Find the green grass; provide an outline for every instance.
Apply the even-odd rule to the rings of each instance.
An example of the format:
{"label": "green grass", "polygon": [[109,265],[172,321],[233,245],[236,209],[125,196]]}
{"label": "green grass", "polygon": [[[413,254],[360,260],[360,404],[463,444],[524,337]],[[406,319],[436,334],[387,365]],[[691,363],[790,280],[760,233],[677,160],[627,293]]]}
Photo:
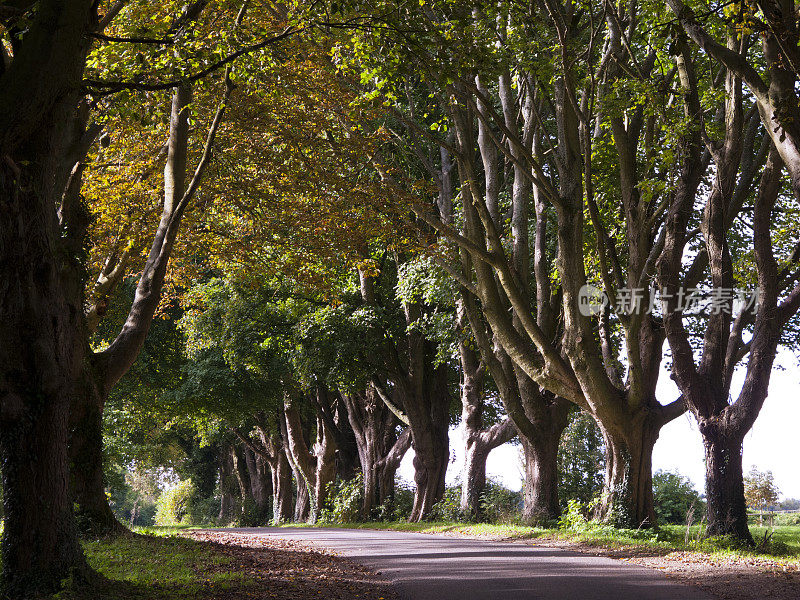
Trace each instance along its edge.
{"label": "green grass", "polygon": [[[229,573],[223,567],[231,563],[230,559],[206,546],[192,540],[165,535],[160,537],[140,536],[122,536],[114,539],[84,542],[83,546],[90,566],[111,581],[106,587],[104,598],[193,598],[204,588],[222,589],[243,583],[241,573]],[[71,592],[64,592],[56,597],[67,599],[82,597]],[[95,598],[98,590],[93,590],[92,594]]]}
{"label": "green grass", "polygon": [[92,584],[90,592],[65,582],[65,590],[50,598],[57,600],[169,600],[194,599],[214,591],[233,589],[241,591],[257,584],[256,580],[250,580],[241,572],[228,568],[233,560],[210,546],[182,537],[177,537],[175,533],[188,527],[158,527],[136,528],[139,535],[128,535],[82,542],[88,564],[105,579]]}

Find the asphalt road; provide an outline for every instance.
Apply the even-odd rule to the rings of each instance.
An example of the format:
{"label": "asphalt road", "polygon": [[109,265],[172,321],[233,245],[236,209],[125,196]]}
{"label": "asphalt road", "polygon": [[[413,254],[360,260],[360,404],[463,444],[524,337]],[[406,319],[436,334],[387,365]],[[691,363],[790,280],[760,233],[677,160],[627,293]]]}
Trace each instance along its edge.
{"label": "asphalt road", "polygon": [[584,600],[711,600],[710,596],[693,587],[675,583],[657,571],[612,559],[581,554],[562,549],[526,545],[522,543],[498,542],[423,534],[388,531],[306,528],[239,528],[231,531],[296,540],[330,549],[384,575],[394,583],[402,596],[410,600],[528,600],[533,599]]}

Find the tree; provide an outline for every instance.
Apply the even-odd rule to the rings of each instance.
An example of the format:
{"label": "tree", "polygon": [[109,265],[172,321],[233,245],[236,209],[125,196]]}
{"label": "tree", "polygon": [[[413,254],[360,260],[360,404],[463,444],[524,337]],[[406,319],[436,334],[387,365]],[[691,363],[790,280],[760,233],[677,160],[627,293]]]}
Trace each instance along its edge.
{"label": "tree", "polygon": [[559,489],[562,508],[566,508],[569,500],[579,500],[583,505],[587,505],[600,496],[603,490],[604,461],[605,457],[602,433],[590,415],[580,410],[572,410],[569,417],[569,423],[563,433],[559,444],[558,459]]}
{"label": "tree", "polygon": [[182,218],[194,197],[211,156],[211,151],[232,86],[227,80],[222,101],[209,128],[203,151],[191,180],[186,181],[189,141],[189,105],[191,101],[191,89],[180,85],[173,94],[169,136],[164,174],[164,197],[162,214],[126,320],[119,332],[107,347],[99,352],[90,352],[86,358],[80,382],[71,411],[72,432],[70,450],[72,469],[73,492],[81,520],[94,533],[107,533],[117,530],[118,524],[108,506],[103,489],[102,456],[102,412],[110,390],[131,367],[142,347],[159,304],[168,264],[180,227]]}
{"label": "tree", "polygon": [[654,497],[656,512],[660,522],[674,524],[688,524],[688,515],[692,511],[700,512],[703,506],[703,502],[689,479],[677,472],[658,470],[653,476]]}
{"label": "tree", "polygon": [[[480,310],[470,322],[495,367],[492,373],[523,441],[535,449],[542,493],[539,508],[546,515],[558,514],[555,467],[558,436],[565,423],[566,400],[593,414],[602,429],[608,454],[603,513],[606,518],[628,527],[654,523],[651,484],[651,453],[661,427],[686,409],[682,398],[659,402],[655,394],[664,337],[661,321],[652,314],[582,314],[579,298],[582,287],[593,281],[612,299],[619,290],[639,288],[654,275],[663,209],[652,197],[663,190],[639,161],[661,174],[669,172],[675,155],[658,151],[679,143],[674,134],[678,117],[659,83],[666,74],[650,41],[626,38],[640,33],[633,25],[623,33],[620,22],[641,22],[638,3],[627,16],[613,14],[602,3],[528,5],[483,3],[478,10],[445,2],[426,3],[423,7],[387,2],[380,9],[397,21],[359,40],[356,63],[376,84],[370,93],[389,103],[404,129],[398,136],[406,152],[423,163],[438,164],[438,153],[423,150],[426,141],[446,150],[458,167],[461,215],[454,222],[446,206],[398,180],[390,157],[382,156],[378,169],[412,197],[415,215],[442,237],[442,261]],[[653,102],[630,102],[645,93]],[[413,31],[417,44],[407,44],[408,31]],[[610,43],[598,44],[600,30]],[[581,60],[572,60],[580,48]]]}
{"label": "tree", "polygon": [[[800,307],[800,287],[796,283],[797,239],[781,245],[774,221],[782,210],[794,210],[800,173],[796,156],[796,99],[791,56],[785,55],[783,35],[790,44],[797,43],[796,27],[780,11],[794,9],[776,4],[758,5],[768,26],[749,9],[736,13],[729,22],[710,15],[710,28],[699,24],[693,12],[679,1],[668,2],[683,31],[676,35],[677,66],[685,93],[687,114],[695,124],[688,138],[679,183],[670,202],[665,226],[666,240],[658,267],[658,283],[666,298],[664,324],[673,358],[672,368],[675,380],[699,426],[705,448],[708,535],[732,535],[747,544],[754,544],[747,525],[742,466],[742,441],[753,425],[767,396],[770,376],[778,344]],[[692,339],[686,323],[692,319],[679,306],[675,296],[684,281],[699,281],[698,272],[703,273],[711,294],[718,296],[741,280],[756,287],[757,307],[736,313],[730,296],[707,320],[703,332]],[[697,62],[704,56],[691,50],[689,39],[702,49],[726,91],[723,105],[714,108],[723,132],[714,136],[706,129],[713,116],[701,103]],[[686,228],[693,219],[702,235],[702,245],[689,268],[682,269],[684,249],[691,243]],[[744,384],[735,399],[730,398],[733,369],[747,356]],[[739,236],[745,236],[752,250],[750,261],[736,260]],[[709,194],[700,188],[702,177],[712,159],[715,171]],[[752,20],[762,32],[762,45],[751,44],[746,24]],[[744,213],[751,210],[747,232],[737,231],[733,216]],[[702,194],[706,196],[702,216],[692,219],[693,210]],[[785,167],[789,175],[789,188],[795,196],[788,194],[782,172]],[[726,38],[724,47],[715,40],[716,35]],[[745,343],[743,333],[747,330],[752,336]]]}
{"label": "tree", "polygon": [[760,472],[754,465],[746,477],[744,477],[744,493],[747,504],[751,509],[759,511],[759,525],[763,525],[763,511],[777,504],[780,492],[776,485],[771,471]]}
{"label": "tree", "polygon": [[77,111],[81,94],[80,84],[92,34],[102,27],[95,3],[83,0],[67,3],[47,0],[36,3],[19,2],[2,14],[0,85],[0,204],[0,256],[2,263],[0,298],[3,320],[0,343],[0,458],[2,465],[5,520],[2,548],[3,573],[0,588],[6,597],[28,597],[57,589],[69,572],[78,580],[89,573],[78,540],[68,490],[67,442],[69,406],[86,348],[75,342],[80,336],[82,307],[81,262],[82,235],[87,223],[85,208],[67,201],[64,191],[74,163],[69,160],[84,134]]}

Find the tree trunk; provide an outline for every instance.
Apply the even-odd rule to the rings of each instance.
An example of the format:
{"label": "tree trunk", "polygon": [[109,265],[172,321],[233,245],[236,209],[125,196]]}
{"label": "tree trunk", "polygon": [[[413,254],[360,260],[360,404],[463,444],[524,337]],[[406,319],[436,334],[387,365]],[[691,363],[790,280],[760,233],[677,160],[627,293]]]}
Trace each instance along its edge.
{"label": "tree trunk", "polygon": [[308,522],[312,514],[308,487],[305,483],[302,476],[297,469],[293,469],[295,481],[295,504],[293,520],[299,523],[304,522]]}
{"label": "tree trunk", "polygon": [[220,449],[219,464],[219,479],[220,501],[220,509],[218,515],[218,521],[225,524],[232,516],[234,505],[234,494],[233,489],[235,485],[234,480],[232,458],[228,447],[224,446]]}
{"label": "tree trunk", "polygon": [[114,519],[107,502],[102,483],[102,411],[111,388],[125,375],[136,360],[147,336],[154,315],[161,298],[161,292],[168,264],[186,207],[193,197],[210,158],[210,151],[220,123],[231,87],[226,85],[225,98],[215,114],[206,139],[206,148],[188,188],[185,184],[189,139],[189,106],[192,97],[191,86],[185,83],[176,87],[173,93],[167,156],[164,172],[164,200],[161,219],[153,240],[148,258],[137,285],[136,293],[125,323],[116,338],[107,349],[88,358],[91,365],[81,376],[91,381],[84,381],[73,400],[73,410],[85,415],[85,419],[73,419],[72,442],[76,446],[71,453],[74,459],[85,462],[86,472],[79,471],[73,479],[83,529],[93,532],[115,532],[125,529]]}
{"label": "tree trunk", "polygon": [[103,452],[103,410],[105,397],[98,388],[89,368],[82,373],[75,400],[71,403],[69,453],[70,463],[70,483],[72,499],[76,506],[76,520],[79,532],[83,536],[102,536],[122,534],[128,531],[117,519],[111,510],[105,491]]}
{"label": "tree trunk", "polygon": [[396,440],[387,455],[376,463],[375,468],[377,487],[377,500],[378,506],[390,507],[394,500],[395,486],[395,475],[405,454],[411,446],[411,435],[410,428],[407,428]]}
{"label": "tree trunk", "polygon": [[284,417],[282,421],[282,431],[285,444],[285,453],[292,467],[296,483],[295,521],[315,521],[317,517],[317,510],[315,489],[316,473],[314,459],[308,449],[303,428],[303,424],[298,411],[287,398],[284,407]]}
{"label": "tree trunk", "polygon": [[[67,274],[72,267],[66,263],[70,250],[60,237],[55,210],[56,198],[46,191],[51,182],[41,182],[41,174],[55,168],[52,158],[36,153],[10,156],[0,149],[0,242],[0,315],[0,464],[2,468],[5,523],[2,541],[2,576],[0,593],[12,598],[34,597],[38,591],[54,592],[70,574],[90,574],[78,541],[70,498],[67,445],[70,401],[83,356],[80,332],[80,290]],[[40,143],[60,149],[57,141],[41,139]],[[33,166],[15,165],[14,160],[29,159]]]}
{"label": "tree trunk", "polygon": [[63,168],[71,140],[68,133],[75,118],[85,58],[91,42],[87,34],[96,24],[96,9],[90,1],[82,0],[68,3],[46,2],[29,6],[23,36],[17,36],[14,51],[0,75],[0,287],[0,466],[2,470],[4,517],[0,595],[10,598],[28,598],[57,590],[67,577],[77,582],[91,575],[78,540],[69,493],[68,451],[69,405],[85,350],[76,340],[81,340],[82,285],[79,262],[85,238],[86,216],[79,206],[64,207],[60,222],[57,212],[71,167]]}
{"label": "tree trunk", "polygon": [[248,516],[249,525],[253,526],[265,524],[269,520],[270,504],[270,500],[272,496],[272,480],[269,467],[264,457],[254,452],[249,448],[243,448],[249,479],[250,495],[252,499],[255,513]]}
{"label": "tree trunk", "polygon": [[408,432],[398,438],[395,433],[398,420],[382,401],[373,386],[369,386],[363,394],[343,395],[351,427],[354,432],[363,481],[363,493],[361,516],[365,521],[376,517],[376,509],[392,497],[394,486],[394,476],[401,460],[410,445],[410,438]]}
{"label": "tree trunk", "polygon": [[[396,382],[402,393],[403,404],[411,431],[412,447],[416,451],[413,463],[415,471],[414,479],[416,485],[414,503],[409,520],[414,523],[427,519],[434,504],[444,496],[446,471],[449,460],[449,439],[448,434],[450,398],[447,389],[447,365],[433,366],[433,347],[417,332],[409,332],[408,337],[408,356],[409,368],[406,376],[398,378]],[[407,323],[413,324],[421,317],[420,306],[411,304],[405,306]]]}
{"label": "tree trunk", "polygon": [[753,539],[749,530],[746,503],[744,493],[742,457],[742,441],[728,436],[714,428],[709,427],[701,430],[705,452],[707,513],[708,523],[706,533],[709,536],[731,535],[753,546]]}
{"label": "tree trunk", "polygon": [[415,472],[414,477],[416,487],[413,507],[409,520],[415,523],[428,518],[434,504],[443,498],[445,491],[445,480],[449,457],[449,438],[448,434],[449,418],[449,398],[444,387],[446,375],[445,367],[439,367],[432,383],[427,381],[433,389],[427,390],[423,397],[415,400],[423,406],[423,419],[413,419],[410,415],[419,409],[407,409],[411,423],[411,433],[412,447],[415,452],[413,463]]}
{"label": "tree trunk", "polygon": [[622,528],[637,529],[641,527],[651,527],[656,524],[652,488],[652,453],[660,428],[651,424],[644,418],[631,419],[627,432],[622,433],[608,429],[598,420],[606,445],[606,469],[605,484],[602,503],[598,508],[597,516],[602,520]]}
{"label": "tree trunk", "polygon": [[[484,395],[483,384],[485,369],[479,360],[478,354],[462,341],[459,345],[461,370],[461,378],[462,426],[465,446],[465,461],[462,482],[460,509],[463,518],[470,520],[480,520],[482,511],[481,500],[486,484],[486,461],[491,450],[513,438],[516,432],[512,423],[508,419],[485,430],[483,429]],[[458,310],[458,323],[463,335],[468,334],[466,313],[461,301]]]}
{"label": "tree trunk", "polygon": [[313,448],[313,453],[316,459],[314,481],[315,505],[318,511],[328,506],[330,485],[336,480],[336,457],[337,447],[332,432],[321,417],[317,415],[317,438]]}
{"label": "tree trunk", "polygon": [[237,484],[241,500],[239,516],[239,521],[246,521],[246,512],[248,504],[252,503],[252,498],[250,494],[250,487],[249,474],[247,470],[246,463],[238,448],[234,445],[230,445],[230,453],[232,464],[232,471]]}
{"label": "tree trunk", "polygon": [[445,480],[449,456],[449,448],[447,442],[447,435],[440,432],[426,432],[417,438],[428,438],[414,446],[412,430],[412,446],[415,450],[415,456],[413,462],[415,473],[414,478],[416,486],[413,506],[409,522],[420,522],[429,517],[434,504],[443,498],[446,487]]}
{"label": "tree trunk", "polygon": [[[50,395],[41,386],[27,398],[20,394],[14,399],[27,414],[25,419],[12,425],[4,422],[0,434],[0,448],[3,458],[3,498],[5,519],[2,546],[2,593],[9,598],[23,598],[34,597],[36,592],[51,592],[58,589],[62,580],[74,572],[78,576],[89,574],[78,540],[68,490],[67,443],[66,445],[68,401]],[[28,412],[27,407],[35,407],[34,411]],[[3,403],[8,407],[6,396]]]}
{"label": "tree trunk", "polygon": [[560,511],[558,488],[557,456],[561,430],[557,432],[544,432],[535,438],[523,438],[523,447],[525,459],[525,478],[523,492],[523,521],[530,524],[543,524],[559,517]]}
{"label": "tree trunk", "polygon": [[272,474],[273,504],[273,523],[277,524],[291,521],[292,517],[292,472],[291,467],[282,448],[279,447],[276,458],[271,466]]}
{"label": "tree trunk", "polygon": [[482,444],[475,442],[471,443],[468,441],[466,446],[464,470],[462,475],[460,509],[463,518],[468,521],[479,521],[483,515],[481,499],[486,485],[486,461],[488,457],[488,453]]}

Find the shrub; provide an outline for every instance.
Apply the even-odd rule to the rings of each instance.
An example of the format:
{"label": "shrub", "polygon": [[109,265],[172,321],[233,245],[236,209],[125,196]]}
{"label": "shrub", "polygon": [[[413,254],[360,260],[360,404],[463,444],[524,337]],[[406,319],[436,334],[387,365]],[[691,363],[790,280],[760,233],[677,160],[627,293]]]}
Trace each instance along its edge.
{"label": "shrub", "polygon": [[328,485],[327,494],[328,499],[327,504],[320,512],[318,519],[320,523],[350,523],[356,521],[358,517],[363,495],[363,483],[362,474],[360,473],[349,480],[341,480],[337,482],[332,482]]}
{"label": "shrub", "polygon": [[578,532],[582,532],[590,530],[596,525],[596,522],[588,520],[585,515],[586,510],[582,503],[576,499],[570,499],[567,504],[567,510],[563,512],[559,520],[559,529],[567,531]]}
{"label": "shrub", "polygon": [[180,482],[174,487],[161,493],[156,502],[156,506],[155,521],[156,525],[166,526],[191,523],[192,505],[196,499],[197,492],[191,478]]}
{"label": "shrub", "polygon": [[430,515],[430,520],[445,521],[458,521],[461,517],[460,501],[461,491],[461,485],[456,486],[448,486],[442,499],[433,505]]}
{"label": "shrub", "polygon": [[487,480],[485,489],[481,496],[480,502],[484,520],[491,523],[516,523],[520,521],[521,517],[521,511],[522,497],[521,492],[510,490],[497,481],[491,478]]}
{"label": "shrub", "polygon": [[378,520],[385,521],[396,521],[407,520],[410,516],[413,508],[414,494],[413,488],[406,482],[400,478],[396,478],[393,497],[385,502],[376,509],[375,515]]}
{"label": "shrub", "polygon": [[693,505],[696,514],[704,514],[704,503],[690,480],[686,477],[677,472],[658,470],[653,476],[653,489],[655,512],[659,523],[682,524],[686,522],[687,514]]}

